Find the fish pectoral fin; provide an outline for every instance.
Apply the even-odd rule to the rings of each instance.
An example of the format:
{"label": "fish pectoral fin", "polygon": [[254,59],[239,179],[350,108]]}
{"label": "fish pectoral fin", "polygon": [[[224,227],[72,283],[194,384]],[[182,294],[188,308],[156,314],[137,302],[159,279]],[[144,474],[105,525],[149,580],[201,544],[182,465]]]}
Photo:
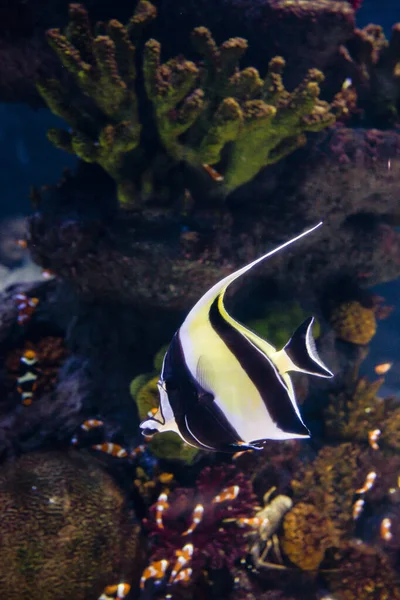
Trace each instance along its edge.
{"label": "fish pectoral fin", "polygon": [[297,371],[325,378],[330,378],[334,376],[332,372],[324,365],[318,354],[312,333],[313,317],[309,317],[298,327],[289,341],[281,351],[276,353],[276,362],[279,369],[279,362],[281,359],[282,367],[286,361],[286,365],[281,371]]}
{"label": "fish pectoral fin", "polygon": [[196,368],[196,379],[199,385],[207,392],[211,393],[215,388],[217,374],[214,367],[212,363],[205,355],[201,355],[198,360]]}

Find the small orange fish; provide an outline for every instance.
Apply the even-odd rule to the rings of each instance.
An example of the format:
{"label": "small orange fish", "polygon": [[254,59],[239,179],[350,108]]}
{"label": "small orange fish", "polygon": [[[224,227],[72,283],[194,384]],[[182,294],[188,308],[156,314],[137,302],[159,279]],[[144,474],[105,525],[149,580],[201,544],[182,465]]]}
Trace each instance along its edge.
{"label": "small orange fish", "polygon": [[117,600],[123,600],[127,595],[130,591],[131,587],[128,583],[120,583],[116,585],[107,586],[104,591],[102,595],[100,596],[99,600],[107,600],[111,597],[113,597]]}
{"label": "small orange fish", "polygon": [[131,451],[129,456],[130,456],[131,459],[135,459],[136,458],[145,452],[146,448],[146,446],[142,444],[138,446]]}
{"label": "small orange fish", "polygon": [[393,365],[393,363],[389,362],[385,363],[383,363],[375,366],[375,373],[379,375],[383,375],[387,373],[391,368]]}
{"label": "small orange fish", "polygon": [[392,540],[393,536],[391,532],[391,527],[392,523],[390,518],[384,518],[381,523],[380,528],[380,534],[381,538],[385,541],[388,541]]}
{"label": "small orange fish", "polygon": [[186,544],[182,549],[175,552],[177,559],[173,568],[169,580],[169,584],[175,581],[178,574],[187,563],[191,560],[193,553],[194,548],[192,544]]}
{"label": "small orange fish", "polygon": [[363,494],[368,491],[373,487],[377,475],[375,471],[370,471],[372,472],[369,472],[362,487],[358,489],[355,493],[359,494]]}
{"label": "small orange fish", "polygon": [[167,569],[169,565],[169,561],[162,559],[162,560],[151,563],[144,571],[141,577],[140,582],[140,589],[143,590],[148,579],[154,579],[158,581],[162,580],[164,577]]}
{"label": "small orange fish", "polygon": [[19,325],[25,324],[32,316],[35,311],[37,306],[39,303],[39,299],[35,297],[29,297],[24,294],[17,294],[12,298],[17,302],[18,314],[17,321]]}
{"label": "small orange fish", "polygon": [[104,422],[100,420],[96,419],[88,419],[83,422],[80,427],[85,431],[89,431],[94,428],[102,427],[104,424]]}
{"label": "small orange fish", "polygon": [[49,279],[55,276],[55,273],[54,273],[48,269],[44,269],[43,271],[42,269],[42,277],[45,279]]}
{"label": "small orange fish", "polygon": [[189,582],[192,575],[192,568],[184,568],[178,572],[173,581],[175,583],[179,583],[179,582],[183,583],[187,583]]}
{"label": "small orange fish", "polygon": [[253,517],[249,518],[241,517],[239,518],[238,518],[236,522],[239,527],[243,527],[248,526],[257,529],[262,525],[265,524],[265,525],[269,522],[269,518]]}
{"label": "small orange fish", "polygon": [[92,446],[92,449],[104,452],[114,457],[123,458],[127,457],[128,455],[127,451],[119,445],[114,443],[105,443]]}
{"label": "small orange fish", "polygon": [[239,486],[235,485],[227,488],[225,488],[220,492],[221,493],[216,495],[212,501],[212,503],[219,503],[231,500],[234,500],[238,495],[240,490]]}
{"label": "small orange fish", "polygon": [[193,511],[192,520],[192,522],[188,529],[183,533],[182,532],[182,536],[185,536],[191,534],[196,528],[201,521],[203,517],[204,511],[204,506],[201,504],[197,504]]}
{"label": "small orange fish", "polygon": [[224,179],[224,177],[214,169],[214,168],[207,164],[202,164],[203,169],[204,169],[213,181],[218,182],[222,182]]}
{"label": "small orange fish", "polygon": [[365,502],[364,499],[359,499],[354,503],[353,507],[352,516],[354,520],[357,520],[360,516],[363,510]]}
{"label": "small orange fish", "polygon": [[20,359],[20,370],[21,374],[17,379],[17,390],[21,397],[21,401],[24,406],[28,406],[32,404],[33,394],[37,387],[38,372],[36,365],[38,361],[37,354],[32,350],[25,350]]}
{"label": "small orange fish", "polygon": [[379,429],[375,429],[373,430],[368,432],[368,438],[369,444],[373,450],[379,450],[378,440],[381,434],[381,430]]}
{"label": "small orange fish", "polygon": [[157,500],[156,505],[156,518],[155,516],[157,526],[161,529],[164,529],[163,521],[162,520],[163,512],[169,508],[168,499],[168,495],[164,492],[162,493],[161,493]]}

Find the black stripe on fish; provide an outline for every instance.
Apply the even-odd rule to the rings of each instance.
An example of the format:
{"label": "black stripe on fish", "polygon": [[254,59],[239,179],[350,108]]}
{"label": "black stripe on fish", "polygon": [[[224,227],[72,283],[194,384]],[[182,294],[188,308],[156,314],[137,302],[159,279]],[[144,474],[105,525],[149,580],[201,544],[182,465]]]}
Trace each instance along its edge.
{"label": "black stripe on fish", "polygon": [[272,420],[280,430],[286,433],[304,435],[309,435],[308,431],[297,414],[290,398],[288,390],[284,382],[268,357],[258,349],[239,331],[223,318],[219,310],[217,297],[210,306],[209,319],[212,327],[239,362],[241,366],[256,387]]}
{"label": "black stripe on fish", "polygon": [[174,337],[165,356],[161,379],[165,384],[168,397],[179,431],[187,442],[203,449],[206,448],[223,451],[232,451],[231,445],[241,441],[239,435],[213,401],[213,396],[201,387],[192,375],[186,363],[178,331]]}
{"label": "black stripe on fish", "polygon": [[312,326],[314,321],[314,317],[309,317],[298,327],[289,341],[284,348],[285,352],[296,366],[304,372],[309,374],[327,378],[333,377],[333,374],[324,365],[318,355],[314,340],[312,334]]}

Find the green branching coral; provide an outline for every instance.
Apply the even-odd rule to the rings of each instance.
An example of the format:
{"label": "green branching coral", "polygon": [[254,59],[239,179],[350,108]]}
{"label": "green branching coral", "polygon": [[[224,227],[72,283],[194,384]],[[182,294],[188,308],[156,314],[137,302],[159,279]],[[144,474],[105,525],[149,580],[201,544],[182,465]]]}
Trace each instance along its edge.
{"label": "green branching coral", "polygon": [[155,118],[160,138],[167,152],[177,160],[184,160],[197,167],[203,164],[216,165],[223,161],[220,170],[224,177],[224,188],[228,192],[249,181],[264,167],[277,161],[305,143],[305,132],[321,130],[334,122],[335,118],[330,111],[330,105],[318,99],[319,91],[318,83],[324,79],[322,73],[314,69],[310,71],[302,83],[291,94],[284,88],[281,75],[286,62],[280,57],[271,59],[265,80],[261,79],[257,70],[251,67],[239,71],[239,61],[247,48],[247,41],[241,38],[231,38],[218,47],[208,29],[199,26],[192,33],[193,44],[204,60],[203,66],[199,67],[183,58],[175,58],[164,64],[160,63],[161,45],[153,39],[146,42],[144,58],[144,71],[147,94],[154,106]]}
{"label": "green branching coral", "polygon": [[[75,91],[63,89],[58,80],[42,81],[37,88],[51,110],[69,123],[71,132],[52,128],[48,137],[58,147],[75,154],[86,162],[98,163],[116,182],[119,201],[122,205],[137,206],[153,189],[157,170],[152,157],[163,155],[165,164],[175,165],[182,161],[200,170],[214,164],[222,175],[214,183],[224,195],[251,180],[262,168],[277,161],[305,143],[305,132],[320,131],[336,120],[329,104],[320,100],[318,83],[323,79],[322,73],[313,69],[292,93],[284,89],[281,75],[285,64],[283,58],[275,57],[270,61],[268,73],[263,81],[255,68],[239,69],[239,62],[247,48],[247,41],[241,38],[231,38],[218,47],[208,29],[199,26],[191,33],[194,46],[203,59],[196,64],[180,56],[161,63],[161,45],[152,38],[145,43],[142,66],[145,91],[150,105],[138,112],[138,97],[144,96],[138,88],[135,64],[137,39],[143,28],[156,14],[156,8],[146,0],[140,0],[130,21],[126,26],[115,20],[99,25],[97,35],[92,34],[86,10],[79,4],[70,4],[70,22],[64,34],[55,28],[47,32],[48,41],[75,83]],[[151,152],[146,149],[139,115],[149,110],[150,106],[158,137]],[[94,107],[89,109],[88,98]]]}
{"label": "green branching coral", "polygon": [[76,155],[86,162],[99,164],[116,181],[119,201],[123,204],[131,203],[136,196],[135,167],[140,159],[140,142],[141,126],[138,114],[138,103],[136,89],[135,47],[130,39],[129,32],[136,33],[155,16],[155,8],[145,0],[141,0],[126,28],[116,20],[109,21],[101,35],[93,36],[86,11],[81,4],[71,4],[69,10],[70,22],[64,35],[57,28],[47,31],[48,41],[65,68],[72,76],[77,87],[83,96],[89,98],[95,106],[92,111],[82,102],[71,102],[70,92],[62,88],[58,80],[47,80],[38,84],[38,90],[52,111],[70,124],[71,132],[52,128],[48,133],[48,137],[56,146]]}

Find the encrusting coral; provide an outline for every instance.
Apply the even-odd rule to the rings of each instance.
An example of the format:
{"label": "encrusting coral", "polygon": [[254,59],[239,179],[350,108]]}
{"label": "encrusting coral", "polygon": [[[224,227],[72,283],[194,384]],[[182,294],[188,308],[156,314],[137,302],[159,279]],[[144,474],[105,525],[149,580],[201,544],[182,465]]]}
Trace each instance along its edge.
{"label": "encrusting coral", "polygon": [[312,504],[299,502],[289,512],[284,519],[283,524],[282,549],[293,564],[305,571],[310,570],[317,570],[324,559],[326,550],[332,547],[337,547],[339,543],[338,533],[335,529],[334,523],[329,517],[325,515],[323,509],[318,509]]}
{"label": "encrusting coral", "polygon": [[132,177],[134,166],[133,152],[139,150],[141,126],[138,114],[138,102],[135,87],[136,74],[135,61],[135,48],[129,38],[129,32],[138,33],[143,25],[155,16],[155,8],[145,0],[141,0],[126,28],[116,20],[110,20],[103,35],[92,36],[86,10],[79,4],[70,4],[70,22],[64,36],[57,28],[47,32],[48,41],[66,69],[73,77],[82,94],[93,101],[96,110],[88,111],[85,105],[80,106],[71,101],[66,91],[57,80],[47,80],[38,84],[38,89],[51,110],[69,123],[72,129],[71,133],[57,129],[51,129],[48,134],[51,141],[57,146],[76,155],[87,162],[97,162],[117,182],[119,201],[126,204],[134,195],[134,181]]}
{"label": "encrusting coral", "polygon": [[[305,132],[319,131],[336,121],[329,104],[319,99],[319,83],[324,77],[320,71],[311,69],[300,85],[291,93],[284,88],[281,74],[286,62],[280,57],[272,58],[265,80],[261,79],[257,70],[251,67],[239,71],[238,63],[248,46],[243,38],[231,38],[218,47],[207,28],[198,26],[192,33],[193,44],[204,60],[198,64],[179,56],[161,64],[161,46],[154,38],[147,41],[144,48],[142,69],[146,94],[154,109],[154,118],[158,136],[157,163],[160,169],[160,152],[168,155],[162,162],[176,165],[183,161],[201,172],[204,168],[218,188],[222,180],[225,194],[252,179],[262,168],[279,160],[306,142]],[[70,23],[64,35],[57,28],[47,32],[49,42],[84,98],[76,103],[73,92],[63,88],[57,80],[42,81],[37,87],[50,109],[69,123],[72,132],[56,129],[49,130],[49,138],[57,146],[78,156],[85,161],[99,163],[116,182],[118,198],[122,205],[137,206],[154,189],[154,166],[144,143],[143,123],[138,111],[138,94],[135,61],[135,44],[143,26],[155,17],[157,11],[148,0],[140,0],[130,22],[125,26],[115,20],[98,27],[102,34],[93,37],[85,8],[78,4],[70,4]],[[87,108],[87,97],[96,106],[89,112]],[[211,170],[209,165],[217,165],[218,173]]]}
{"label": "encrusting coral", "polygon": [[374,336],[377,329],[375,313],[373,309],[368,307],[363,306],[359,301],[346,302],[334,308],[330,318],[331,324],[336,335],[339,339],[356,344],[364,345],[369,343]]}
{"label": "encrusting coral", "polygon": [[0,480],[0,553],[1,557],[0,574],[0,587],[3,595],[10,600],[25,598],[36,600],[64,600],[69,597],[79,600],[88,600],[99,596],[106,585],[119,580],[122,573],[131,574],[135,571],[135,561],[137,557],[138,529],[125,506],[123,495],[111,479],[90,456],[74,452],[68,453],[50,452],[25,455],[16,461],[2,465]]}
{"label": "encrusting coral", "polygon": [[375,335],[377,328],[377,320],[387,318],[393,309],[393,307],[383,305],[384,298],[373,295],[369,297],[367,295],[362,303],[356,299],[340,302],[334,305],[330,314],[330,322],[337,338],[344,341],[360,345],[365,345],[369,343]]}

